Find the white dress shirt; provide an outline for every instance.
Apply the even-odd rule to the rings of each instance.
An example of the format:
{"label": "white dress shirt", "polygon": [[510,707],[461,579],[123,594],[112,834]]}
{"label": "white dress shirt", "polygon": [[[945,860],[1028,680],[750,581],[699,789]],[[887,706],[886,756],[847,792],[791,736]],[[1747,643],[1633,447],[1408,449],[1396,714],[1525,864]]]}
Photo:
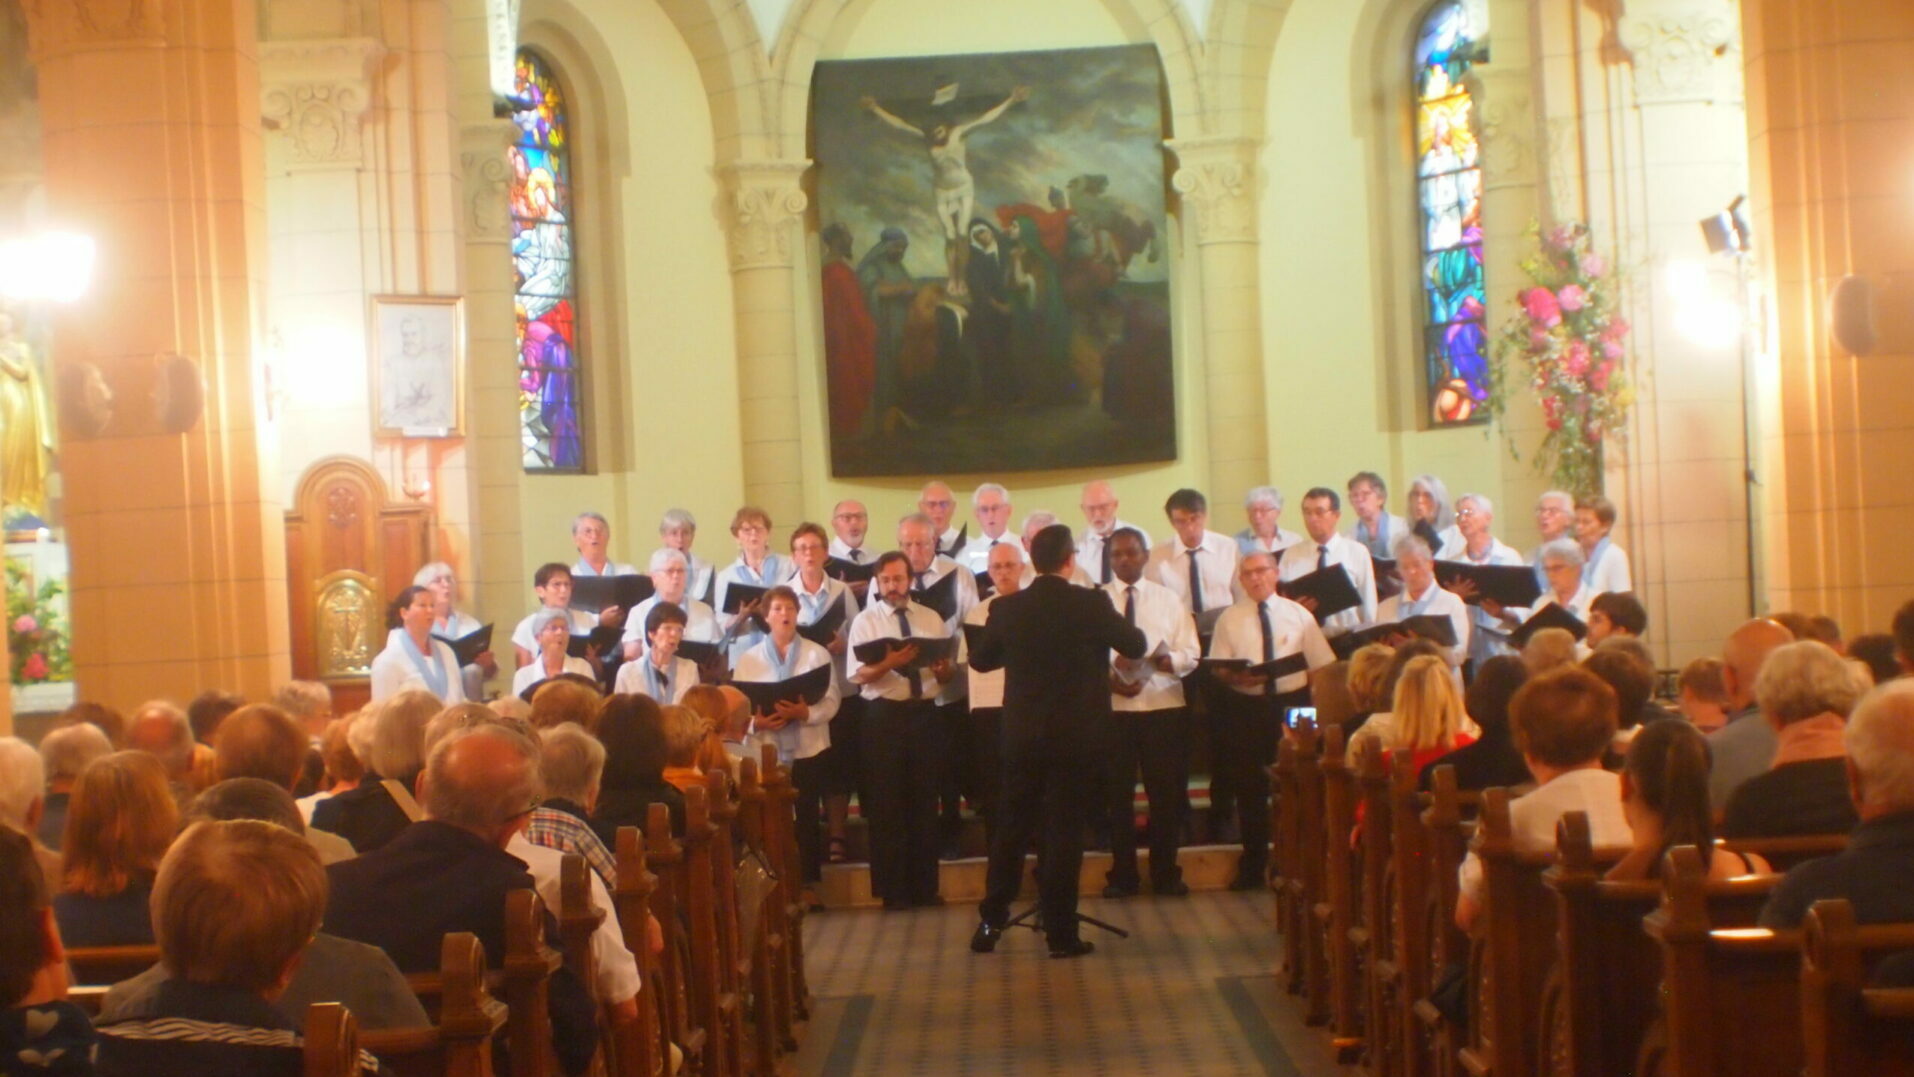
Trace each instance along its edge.
{"label": "white dress shirt", "polygon": [[[595,994],[606,1004],[622,1002],[638,995],[641,983],[635,959],[624,944],[616,913],[604,883],[595,871],[587,871],[592,906],[603,915],[591,938],[597,983]],[[505,851],[524,862],[547,909],[556,917],[561,908],[562,870],[563,853],[556,849],[532,844],[521,832],[512,834]]]}
{"label": "white dress shirt", "polygon": [[1321,546],[1327,548],[1326,565],[1343,565],[1361,600],[1358,606],[1332,615],[1321,624],[1327,635],[1341,635],[1363,624],[1375,622],[1377,602],[1372,559],[1368,549],[1353,539],[1338,534],[1332,536],[1322,545],[1308,538],[1285,551],[1279,563],[1279,578],[1286,583],[1318,570]]}
{"label": "white dress shirt", "polygon": [[564,657],[560,674],[546,674],[542,653],[529,664],[518,669],[514,674],[511,692],[515,696],[520,695],[528,688],[552,677],[567,674],[575,674],[595,680],[595,675],[590,665],[586,660],[569,656]]}
{"label": "white dress shirt", "polygon": [[[861,609],[856,594],[846,583],[826,576],[822,577],[822,584],[816,591],[808,590],[803,583],[801,573],[794,572],[788,583],[799,599],[798,623],[801,627],[815,624],[827,614],[834,604],[842,604],[844,608],[844,619],[840,632],[848,636],[849,626]],[[836,665],[836,680],[840,697],[855,693],[856,686],[846,676],[841,664]]]}
{"label": "white dress shirt", "polygon": [[[839,538],[833,538],[828,549],[828,555],[833,558],[859,564],[873,564],[877,556],[864,546],[853,548]],[[853,552],[855,548],[855,557]]]}
{"label": "white dress shirt", "polygon": [[1271,540],[1266,542],[1254,533],[1253,529],[1245,528],[1234,535],[1241,557],[1257,553],[1278,555],[1291,546],[1303,541],[1304,536],[1279,526]]}
{"label": "white dress shirt", "polygon": [[476,617],[462,611],[454,610],[449,616],[436,619],[431,629],[431,634],[450,640],[460,639],[484,627]]}
{"label": "white dress shirt", "polygon": [[[720,643],[724,633],[711,606],[694,598],[677,604],[685,611],[687,620],[683,635],[683,640],[702,643]],[[650,610],[664,600],[655,594],[634,607],[628,615],[622,641],[627,644],[637,642],[639,655],[647,649],[647,639],[644,626]]]}
{"label": "white dress shirt", "polygon": [[[542,608],[523,618],[514,629],[511,639],[513,644],[535,655],[541,650],[533,633],[533,622],[544,612]],[[598,626],[598,614],[568,608],[566,612],[570,621],[570,634],[576,636],[588,634]]]}
{"label": "white dress shirt", "polygon": [[[929,569],[922,573],[912,573],[913,588],[921,590],[938,584],[947,575],[955,573],[956,611],[945,622],[945,635],[958,635],[965,615],[978,604],[979,598],[975,576],[950,557],[939,555],[933,560]],[[956,703],[967,698],[968,684],[960,654],[957,673],[938,692],[936,700],[940,705]]]}
{"label": "white dress shirt", "polygon": [[1605,536],[1587,557],[1583,573],[1583,581],[1592,594],[1599,595],[1603,593],[1632,591],[1632,578],[1630,562],[1627,553]]}
{"label": "white dress shirt", "polygon": [[1404,518],[1385,511],[1379,515],[1376,531],[1372,534],[1364,522],[1358,516],[1350,537],[1370,551],[1372,557],[1393,558],[1392,545],[1400,536],[1410,533],[1410,526]]}
{"label": "white dress shirt", "polygon": [[[968,666],[968,639],[961,639],[958,645],[966,666],[969,705],[972,710],[1003,707],[1004,672],[1002,668],[989,672],[983,672]],[[963,624],[981,626],[987,623],[991,608],[1000,595],[993,595],[966,612]]]}
{"label": "white dress shirt", "polygon": [[[1592,845],[1597,849],[1625,848],[1633,844],[1633,836],[1623,808],[1620,775],[1596,767],[1569,771],[1509,803],[1512,843],[1516,853],[1529,854],[1548,852],[1556,847],[1556,822],[1569,811],[1582,811],[1588,815]],[[1459,871],[1460,894],[1480,903],[1483,896],[1483,866],[1473,849],[1467,855]]]}
{"label": "white dress shirt", "polygon": [[[370,701],[377,703],[409,689],[430,692],[448,706],[465,701],[461,672],[452,648],[440,640],[430,638],[431,656],[426,656],[414,650],[410,638],[401,629],[389,634],[387,646],[374,658],[370,671]],[[420,667],[422,662],[429,669],[436,669],[445,690],[437,690]]]}
{"label": "white dress shirt", "polygon": [[1194,552],[1185,546],[1179,536],[1173,535],[1153,548],[1144,573],[1145,577],[1171,591],[1183,605],[1186,612],[1195,612],[1190,585],[1190,565],[1194,556],[1201,586],[1202,610],[1207,611],[1223,609],[1234,603],[1237,597],[1234,592],[1240,548],[1234,539],[1213,531],[1204,531],[1201,543]]}
{"label": "white dress shirt", "polygon": [[[1076,542],[1078,564],[1094,583],[1099,585],[1115,578],[1113,574],[1107,579],[1103,578],[1102,569],[1103,550],[1107,542],[1107,536],[1099,534],[1092,529],[1086,527]],[[1114,522],[1110,534],[1125,528],[1135,530],[1142,538],[1146,554],[1151,549],[1151,543],[1148,533],[1142,528],[1119,519]]]}
{"label": "white dress shirt", "polygon": [[627,575],[639,575],[638,569],[631,565],[608,560],[605,571],[601,573],[594,569],[582,558],[572,566],[571,572],[574,577],[583,576],[598,576],[609,577]]}
{"label": "white dress shirt", "polygon": [[714,601],[713,594],[715,583],[715,567],[709,562],[688,551],[684,551],[686,562],[686,588],[685,593],[687,597],[710,604]]}
{"label": "white dress shirt", "polygon": [[[1469,638],[1468,657],[1479,669],[1482,663],[1495,656],[1514,653],[1507,640],[1512,626],[1477,605],[1469,607],[1472,629]],[[1470,565],[1517,566],[1527,564],[1520,553],[1507,544],[1491,539],[1491,544],[1484,557],[1478,559],[1468,553],[1466,540],[1446,545],[1438,555],[1438,560]],[[1436,574],[1443,575],[1439,564]]]}
{"label": "white dress shirt", "polygon": [[[988,566],[988,559],[992,548],[999,543],[1009,543],[1017,546],[1021,555],[1022,547],[1020,538],[1008,530],[994,539],[986,535],[981,535],[971,540],[954,556],[955,560],[974,574],[986,572]],[[1022,560],[1029,561],[1026,555]]]}
{"label": "white dress shirt", "polygon": [[1471,630],[1471,611],[1461,598],[1432,580],[1422,596],[1411,597],[1405,589],[1400,593],[1380,602],[1376,619],[1377,624],[1392,623],[1416,616],[1446,616],[1450,619],[1457,643],[1449,651],[1449,663],[1457,666],[1470,652]]}
{"label": "white dress shirt", "polygon": [[[856,646],[875,640],[901,638],[896,609],[881,601],[874,601],[852,621],[845,658],[847,674],[854,676],[864,665],[855,652]],[[919,677],[921,699],[934,702],[940,686],[927,667],[916,670],[889,670],[883,676],[861,686],[861,696],[868,700],[886,699],[907,702],[911,697],[907,676]],[[913,601],[907,601],[905,610],[912,638],[941,639],[949,636],[949,627],[936,612]]]}
{"label": "white dress shirt", "polygon": [[735,583],[767,588],[783,583],[787,580],[794,567],[788,558],[775,553],[768,553],[758,570],[751,569],[741,557],[717,573],[712,608],[727,619],[732,615],[723,613],[727,593],[730,586]]}
{"label": "white dress shirt", "polygon": [[1552,589],[1545,589],[1543,595],[1529,613],[1531,617],[1547,606],[1560,605],[1586,625],[1589,615],[1589,608],[1595,596],[1585,581],[1566,604],[1558,601]]}
{"label": "white dress shirt", "polygon": [[[1165,646],[1173,668],[1169,673],[1151,669],[1140,693],[1132,698],[1112,692],[1112,710],[1142,712],[1179,708],[1186,705],[1182,679],[1195,669],[1201,652],[1194,621],[1183,600],[1171,590],[1144,577],[1132,586],[1116,580],[1102,587],[1119,614],[1124,614],[1130,590],[1134,589],[1135,625],[1145,633],[1147,651],[1146,662],[1154,656],[1159,645]],[[1115,669],[1118,657],[1113,655],[1112,664]]]}
{"label": "white dress shirt", "polygon": [[614,692],[618,694],[641,694],[649,696],[661,704],[678,704],[689,690],[701,683],[696,663],[688,658],[674,655],[668,672],[661,677],[652,671],[657,669],[648,653],[620,665],[614,681]]}
{"label": "white dress shirt", "polygon": [[[809,718],[801,724],[790,724],[781,729],[753,732],[749,737],[754,758],[760,746],[767,743],[775,745],[781,762],[810,758],[830,747],[829,723],[839,708],[840,694],[834,677],[825,696],[810,706]],[[751,683],[773,683],[833,664],[829,652],[823,647],[799,635],[793,638],[788,673],[779,673],[775,643],[767,632],[759,643],[740,655],[733,673],[733,681]]]}
{"label": "white dress shirt", "polygon": [[[1299,653],[1305,655],[1308,670],[1312,671],[1332,663],[1335,656],[1314,616],[1300,605],[1273,593],[1263,604],[1269,611],[1272,631],[1273,657],[1278,659]],[[1247,659],[1252,665],[1264,661],[1260,622],[1256,604],[1246,599],[1230,607],[1218,618],[1210,644],[1210,658]],[[1279,694],[1307,688],[1307,673],[1299,673],[1279,678],[1274,687]],[[1261,689],[1231,685],[1234,690],[1247,695],[1261,695]]]}
{"label": "white dress shirt", "polygon": [[953,557],[967,545],[967,524],[947,528],[936,538],[936,547],[938,554]]}

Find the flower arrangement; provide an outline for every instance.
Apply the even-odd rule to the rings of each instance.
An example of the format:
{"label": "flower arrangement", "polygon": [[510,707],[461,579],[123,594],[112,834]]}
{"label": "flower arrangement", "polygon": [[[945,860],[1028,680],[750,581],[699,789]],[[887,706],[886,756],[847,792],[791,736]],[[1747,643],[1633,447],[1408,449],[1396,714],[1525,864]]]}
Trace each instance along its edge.
{"label": "flower arrangement", "polygon": [[63,608],[64,585],[57,579],[49,579],[35,586],[25,563],[9,557],[6,562],[7,628],[11,678],[14,686],[48,682],[71,682],[73,675]]}
{"label": "flower arrangement", "polygon": [[1489,373],[1489,392],[1484,404],[1492,417],[1502,419],[1517,388],[1526,385],[1538,398],[1547,430],[1534,458],[1537,471],[1548,473],[1554,485],[1579,496],[1600,492],[1603,440],[1624,429],[1636,393],[1626,370],[1628,323],[1617,311],[1617,278],[1606,259],[1594,250],[1588,226],[1572,221],[1543,234],[1538,224],[1529,229],[1537,249],[1519,263],[1533,284],[1518,294],[1520,309],[1497,331]]}

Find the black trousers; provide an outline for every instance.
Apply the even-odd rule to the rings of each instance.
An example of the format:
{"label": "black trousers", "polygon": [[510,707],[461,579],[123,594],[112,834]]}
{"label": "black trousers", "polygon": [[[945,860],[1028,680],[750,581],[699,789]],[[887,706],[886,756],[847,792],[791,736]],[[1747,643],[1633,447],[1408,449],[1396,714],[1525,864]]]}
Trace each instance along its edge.
{"label": "black trousers", "polygon": [[965,761],[966,773],[965,793],[984,821],[986,853],[993,848],[996,831],[1000,828],[1003,815],[1003,796],[1002,707],[970,709],[966,723],[969,752]]}
{"label": "black trousers", "polygon": [[1005,924],[1022,879],[1025,853],[1034,837],[1040,836],[1039,873],[1040,906],[1046,936],[1052,945],[1078,938],[1076,913],[1086,811],[1098,785],[1098,755],[1091,747],[1077,745],[1047,750],[1034,746],[1005,744],[1003,820],[996,833],[989,860],[986,894],[979,911],[985,923]]}
{"label": "black trousers", "polygon": [[871,878],[874,895],[889,903],[925,903],[937,896],[939,840],[936,813],[938,754],[943,741],[937,707],[929,700],[867,700],[862,723],[862,763],[870,796],[864,803],[871,848]]}
{"label": "black trousers", "polygon": [[1136,829],[1134,823],[1134,790],[1140,769],[1149,811],[1147,834],[1153,888],[1161,888],[1181,880],[1177,857],[1185,811],[1189,764],[1189,731],[1187,711],[1181,707],[1149,711],[1114,711],[1106,777],[1107,800],[1112,821],[1110,884],[1131,888],[1139,886]]}
{"label": "black trousers", "polygon": [[842,700],[830,724],[832,744],[827,753],[829,764],[827,768],[825,791],[827,795],[865,796],[860,765],[861,751],[862,719],[867,703],[853,686]]}
{"label": "black trousers", "polygon": [[1219,749],[1221,768],[1228,771],[1235,796],[1242,852],[1238,873],[1260,876],[1267,865],[1269,850],[1269,781],[1267,769],[1274,761],[1284,710],[1290,706],[1308,706],[1308,689],[1274,696],[1249,696],[1231,689],[1217,694],[1221,703],[1219,729],[1222,739]]}
{"label": "black trousers", "polygon": [[962,823],[961,806],[964,795],[970,794],[974,808],[977,802],[969,781],[969,758],[971,754],[968,701],[960,700],[953,703],[939,704],[937,708],[942,745],[938,755],[938,771],[936,788],[940,805],[941,835],[945,841],[955,842],[960,835]]}
{"label": "black trousers", "polygon": [[796,842],[803,883],[810,884],[821,883],[822,851],[822,803],[833,763],[829,755],[834,749],[827,749],[815,756],[795,760],[791,767],[796,796],[794,802]]}

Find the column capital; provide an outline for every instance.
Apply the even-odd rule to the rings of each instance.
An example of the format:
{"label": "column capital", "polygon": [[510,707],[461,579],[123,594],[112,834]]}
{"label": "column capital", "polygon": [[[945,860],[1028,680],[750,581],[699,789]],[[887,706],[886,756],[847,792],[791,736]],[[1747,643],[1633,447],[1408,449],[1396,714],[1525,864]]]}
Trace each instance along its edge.
{"label": "column capital", "polygon": [[1490,187],[1531,184],[1535,178],[1535,123],[1531,74],[1528,69],[1497,68],[1490,64],[1473,68],[1463,80],[1476,102],[1470,113],[1469,121],[1481,150],[1485,184]]}
{"label": "column capital", "polygon": [[1243,136],[1209,136],[1166,141],[1165,145],[1178,157],[1179,165],[1171,178],[1172,187],[1183,197],[1184,205],[1193,205],[1198,243],[1253,243],[1256,238],[1257,169],[1262,140]]}
{"label": "column capital", "polygon": [[374,68],[386,52],[382,44],[371,38],[342,38],[260,42],[261,91],[263,124],[268,131],[283,137],[283,147],[293,168],[320,168],[359,164],[363,158],[361,123],[371,104],[374,88]]}
{"label": "column capital", "polygon": [[734,161],[720,167],[729,189],[731,215],[727,225],[734,270],[788,266],[794,264],[793,227],[810,204],[801,184],[812,163],[804,159],[757,159]]}
{"label": "column capital", "polygon": [[467,242],[505,244],[510,240],[509,187],[512,172],[505,151],[519,131],[509,119],[498,118],[465,125],[461,128],[461,218]]}
{"label": "column capital", "polygon": [[1728,0],[1623,0],[1616,18],[1617,38],[1632,60],[1636,101],[1641,105],[1712,101],[1724,95],[1724,74],[1739,69],[1739,60],[1730,54],[1737,39],[1737,15]]}
{"label": "column capital", "polygon": [[37,65],[72,52],[133,47],[162,47],[168,42],[164,0],[21,0],[28,27],[31,53]]}

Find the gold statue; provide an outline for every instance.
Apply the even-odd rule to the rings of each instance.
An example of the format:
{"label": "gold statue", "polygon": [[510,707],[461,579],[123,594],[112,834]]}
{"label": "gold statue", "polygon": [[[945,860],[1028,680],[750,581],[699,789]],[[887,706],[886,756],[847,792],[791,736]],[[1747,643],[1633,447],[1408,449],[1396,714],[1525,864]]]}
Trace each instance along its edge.
{"label": "gold statue", "polygon": [[39,368],[26,341],[17,335],[13,314],[0,309],[0,503],[8,509],[28,513],[45,520],[49,514],[47,492],[52,444],[47,402]]}

